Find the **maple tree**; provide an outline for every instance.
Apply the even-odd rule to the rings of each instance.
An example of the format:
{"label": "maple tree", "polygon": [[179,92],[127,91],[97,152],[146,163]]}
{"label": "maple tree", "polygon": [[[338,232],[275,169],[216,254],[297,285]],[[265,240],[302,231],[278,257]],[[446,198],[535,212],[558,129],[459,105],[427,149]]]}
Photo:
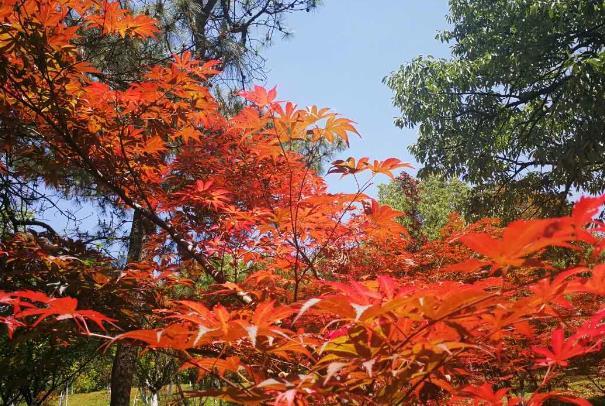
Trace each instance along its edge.
{"label": "maple tree", "polygon": [[[569,365],[600,353],[605,329],[605,270],[602,260],[604,223],[595,219],[605,197],[581,198],[569,216],[537,220],[520,220],[502,228],[488,219],[466,227],[452,218],[440,237],[409,250],[413,240],[398,220],[404,214],[364,194],[375,176],[390,176],[408,165],[393,157],[381,162],[359,157],[335,161],[329,172],[357,178],[359,187],[353,194],[330,194],[323,179],[296,149],[296,143],[346,142],[357,133],[353,122],[325,108],[304,108],[277,100],[277,91],[256,87],[240,95],[249,103],[233,117],[225,117],[204,82],[216,72],[216,61],[202,62],[185,52],[144,72],[140,80],[120,90],[99,79],[95,67],[78,52],[76,39],[90,30],[100,35],[145,39],[156,32],[154,20],[144,15],[133,15],[116,2],[88,0],[4,0],[0,9],[0,115],[3,150],[14,159],[4,161],[0,170],[22,180],[42,179],[49,188],[62,189],[75,176],[86,176],[95,191],[122,209],[132,211],[148,224],[141,250],[121,269],[106,256],[84,244],[54,237],[54,248],[45,245],[42,236],[25,232],[8,234],[1,244],[0,322],[11,337],[40,329],[99,340],[105,348],[121,343],[173,358],[183,371],[193,371],[200,381],[211,375],[218,384],[187,392],[187,396],[213,396],[243,404],[336,404],[343,399],[355,404],[392,404],[445,401],[482,404],[540,404],[549,399],[588,405],[570,391],[550,389]],[[65,288],[45,290],[43,280],[65,280]],[[562,266],[552,250],[565,250],[570,256]],[[55,325],[70,326],[60,332]]]}

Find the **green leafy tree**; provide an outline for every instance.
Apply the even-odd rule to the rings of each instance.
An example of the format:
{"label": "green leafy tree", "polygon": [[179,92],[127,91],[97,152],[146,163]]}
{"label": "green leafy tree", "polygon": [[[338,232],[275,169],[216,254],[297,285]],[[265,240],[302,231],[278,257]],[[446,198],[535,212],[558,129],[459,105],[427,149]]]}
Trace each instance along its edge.
{"label": "green leafy tree", "polygon": [[154,406],[158,406],[160,401],[160,392],[162,388],[174,382],[178,373],[179,365],[173,356],[157,351],[150,351],[140,355],[137,361],[136,375],[142,394],[144,404]]}
{"label": "green leafy tree", "polygon": [[[25,335],[21,335],[14,340],[10,340],[5,336],[0,336],[0,363],[3,379],[0,379],[0,401],[3,405],[24,404],[31,406],[45,405],[52,396],[74,382],[78,377],[92,372],[91,367],[95,366],[95,361],[104,357],[98,357],[98,343],[78,337],[73,337],[67,342],[56,334],[43,334],[32,332]],[[65,350],[68,345],[70,350]]]}
{"label": "green leafy tree", "polygon": [[416,237],[434,239],[440,237],[440,231],[447,222],[451,213],[456,212],[464,217],[468,212],[470,189],[465,183],[457,179],[447,179],[437,175],[432,175],[418,181],[406,174],[402,174],[389,183],[379,185],[379,198],[380,202],[406,213],[399,221]]}
{"label": "green leafy tree", "polygon": [[493,196],[485,201],[487,206],[509,201],[511,208],[524,199],[502,199],[502,194],[511,193],[522,196],[531,191],[535,201],[536,215],[556,214],[567,209],[567,196],[576,189],[597,194],[605,189],[604,164],[605,142],[605,2],[593,0],[450,0],[449,27],[437,37],[451,45],[452,58],[417,57],[385,80],[394,93],[394,104],[403,112],[396,122],[399,127],[418,127],[419,137],[410,150],[425,167],[423,171],[458,176],[478,187],[480,194]]}

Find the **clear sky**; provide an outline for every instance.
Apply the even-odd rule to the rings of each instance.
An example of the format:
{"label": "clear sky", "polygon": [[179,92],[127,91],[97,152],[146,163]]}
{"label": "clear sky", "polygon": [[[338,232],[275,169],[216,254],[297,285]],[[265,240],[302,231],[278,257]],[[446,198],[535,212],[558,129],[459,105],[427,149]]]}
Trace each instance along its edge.
{"label": "clear sky", "polygon": [[[340,158],[369,156],[372,160],[393,157],[415,164],[406,147],[415,141],[415,130],[403,130],[394,126],[393,119],[398,113],[391,103],[392,92],[381,82],[384,77],[418,55],[432,55],[436,57],[446,57],[450,54],[447,45],[439,42],[435,37],[438,31],[446,27],[447,0],[325,0],[318,9],[309,13],[299,13],[289,16],[286,23],[294,35],[286,39],[275,38],[272,46],[264,51],[269,71],[265,85],[271,87],[277,84],[279,100],[291,100],[302,106],[314,104],[323,107],[328,107],[355,121],[363,139],[351,139],[351,148],[341,154]],[[332,192],[351,191],[352,186],[350,182],[338,180],[339,176],[329,175],[327,179]],[[388,178],[380,177],[378,181],[386,182]],[[370,194],[375,194],[375,188],[371,188]]]}

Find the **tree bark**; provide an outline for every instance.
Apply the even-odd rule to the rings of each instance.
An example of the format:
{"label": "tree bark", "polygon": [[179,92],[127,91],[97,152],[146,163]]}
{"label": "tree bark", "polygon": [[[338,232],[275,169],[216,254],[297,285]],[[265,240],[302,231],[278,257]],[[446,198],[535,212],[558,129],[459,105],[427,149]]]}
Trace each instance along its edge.
{"label": "tree bark", "polygon": [[[138,354],[138,347],[132,344],[125,342],[119,342],[117,348],[112,367],[111,382],[111,395],[110,406],[129,406],[133,378],[135,373]],[[139,210],[135,210],[133,216],[132,224],[129,239],[129,243],[127,259],[128,263],[140,261],[143,257],[143,249],[145,238],[150,227],[148,222]]]}
{"label": "tree bark", "polygon": [[120,343],[117,348],[112,368],[111,383],[111,397],[110,406],[129,406],[133,377],[135,372],[138,350],[136,346],[125,343]]}

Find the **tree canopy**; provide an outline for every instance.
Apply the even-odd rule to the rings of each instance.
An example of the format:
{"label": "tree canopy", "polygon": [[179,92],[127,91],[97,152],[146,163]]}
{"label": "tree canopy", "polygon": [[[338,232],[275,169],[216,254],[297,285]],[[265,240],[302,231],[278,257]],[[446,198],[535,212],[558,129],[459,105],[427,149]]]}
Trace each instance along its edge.
{"label": "tree canopy", "polygon": [[464,218],[469,209],[469,189],[467,185],[456,179],[446,179],[438,175],[433,175],[417,180],[404,173],[388,183],[379,185],[378,197],[380,202],[388,205],[404,213],[401,219],[402,224],[411,232],[417,232],[416,238],[420,240],[427,238],[434,239],[439,237],[442,229],[448,222],[450,216],[456,212]]}
{"label": "tree canopy", "polygon": [[190,51],[200,60],[219,60],[221,68],[220,73],[212,80],[229,89],[240,90],[253,81],[263,79],[265,74],[265,62],[262,49],[271,44],[275,36],[288,37],[291,33],[284,19],[289,15],[298,12],[309,12],[318,6],[318,0],[289,0],[283,1],[263,0],[145,0],[140,2],[126,2],[127,7],[156,18],[157,35],[145,38],[145,41],[133,41],[129,38],[109,38],[96,32],[88,32],[78,41],[88,58],[92,59],[106,80],[111,79],[114,85],[124,86],[126,82],[138,79],[141,72],[151,65],[164,62],[173,54]]}
{"label": "tree canopy", "polygon": [[[437,37],[451,45],[452,57],[446,60],[422,56],[403,66],[385,80],[394,93],[394,104],[402,110],[396,124],[402,127],[418,127],[419,138],[410,150],[424,166],[423,172],[437,172],[453,176],[462,176],[466,181],[492,192],[499,190],[498,196],[531,194],[536,196],[543,214],[561,212],[571,191],[580,190],[591,193],[599,193],[605,189],[604,163],[605,139],[605,8],[603,1],[585,0],[561,0],[553,1],[531,0],[451,0],[448,19],[451,25]],[[488,204],[500,204],[497,197]]]}

